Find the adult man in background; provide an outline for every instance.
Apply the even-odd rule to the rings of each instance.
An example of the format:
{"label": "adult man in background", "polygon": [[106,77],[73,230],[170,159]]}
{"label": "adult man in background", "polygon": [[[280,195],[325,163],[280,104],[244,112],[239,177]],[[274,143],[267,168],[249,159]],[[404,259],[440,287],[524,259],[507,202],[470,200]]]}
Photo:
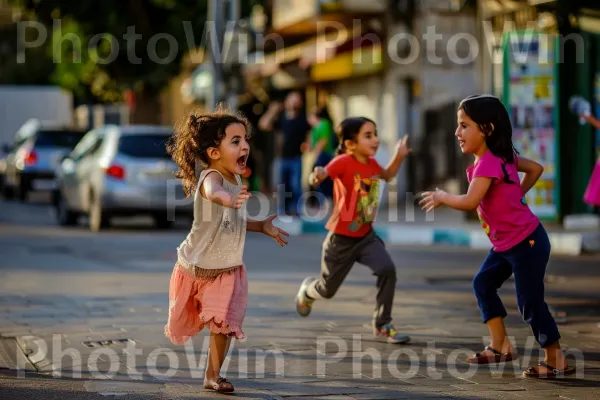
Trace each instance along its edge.
{"label": "adult man in background", "polygon": [[302,145],[306,140],[311,128],[307,120],[306,114],[303,109],[303,99],[299,92],[293,91],[286,96],[283,106],[277,102],[272,102],[267,111],[261,118],[259,122],[259,128],[264,131],[274,131],[280,133],[279,152],[281,158],[280,171],[280,181],[283,185],[284,194],[291,193],[291,197],[286,195],[282,201],[280,197],[278,204],[278,213],[292,215],[299,215],[300,206],[299,202],[302,194]]}

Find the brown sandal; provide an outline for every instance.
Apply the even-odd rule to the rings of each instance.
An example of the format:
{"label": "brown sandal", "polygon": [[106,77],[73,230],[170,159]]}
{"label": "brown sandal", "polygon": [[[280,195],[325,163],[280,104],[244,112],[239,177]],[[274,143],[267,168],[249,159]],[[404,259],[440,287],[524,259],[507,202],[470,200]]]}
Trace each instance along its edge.
{"label": "brown sandal", "polygon": [[540,362],[537,367],[544,367],[550,371],[549,373],[540,373],[539,368],[534,367],[530,367],[525,371],[523,373],[524,376],[529,378],[546,379],[553,379],[562,378],[566,376],[572,375],[576,372],[576,368],[567,366],[564,370],[560,370],[556,368],[551,366],[544,362]]}
{"label": "brown sandal", "polygon": [[468,358],[468,363],[473,364],[492,364],[505,362],[509,362],[518,359],[518,355],[514,355],[510,353],[506,353],[502,354],[489,346],[485,346],[485,350],[491,351],[495,355],[491,356],[485,355],[481,353],[477,353],[472,357]]}
{"label": "brown sandal", "polygon": [[232,384],[225,378],[220,377],[215,381],[209,380],[205,380],[204,385],[204,389],[211,389],[219,393],[230,393],[234,392],[234,388]]}

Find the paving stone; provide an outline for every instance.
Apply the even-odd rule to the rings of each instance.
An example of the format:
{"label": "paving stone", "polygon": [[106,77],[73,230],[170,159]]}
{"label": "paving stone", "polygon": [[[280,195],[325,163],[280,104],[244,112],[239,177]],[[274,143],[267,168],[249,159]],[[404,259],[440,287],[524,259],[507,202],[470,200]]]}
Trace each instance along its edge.
{"label": "paving stone", "polygon": [[364,394],[352,394],[351,398],[358,400],[386,400],[407,399],[411,399],[412,394],[390,390],[376,390],[372,392]]}
{"label": "paving stone", "polygon": [[529,391],[525,393],[515,393],[518,399],[538,400],[549,399],[572,400],[594,400],[598,397],[587,397],[576,396],[572,394],[569,394],[564,391],[552,390],[543,390],[541,391]]}
{"label": "paving stone", "polygon": [[85,382],[85,386],[86,390],[90,391],[106,393],[106,394],[113,393],[142,394],[140,393],[149,394],[159,394],[165,390],[164,384],[155,382],[122,382],[111,380],[113,381],[95,381]]}
{"label": "paving stone", "polygon": [[459,390],[463,390],[473,392],[484,392],[497,391],[495,392],[509,391],[513,392],[518,391],[525,391],[528,390],[515,384],[466,384],[464,385],[451,385],[451,387]]}
{"label": "paving stone", "polygon": [[[311,399],[322,400],[355,400],[356,398],[353,394],[352,398],[351,396],[347,396],[341,395],[339,396],[335,395],[331,395],[333,396],[312,397],[311,398]],[[306,397],[285,397],[286,400],[306,400]]]}
{"label": "paving stone", "polygon": [[[414,339],[409,345],[399,346],[373,341],[368,323],[373,308],[374,284],[367,269],[354,269],[333,301],[318,303],[309,318],[297,318],[292,299],[307,270],[307,262],[290,261],[290,271],[280,271],[280,267],[249,272],[251,291],[244,329],[248,336],[246,341],[234,341],[225,374],[237,386],[236,398],[268,399],[303,398],[383,400],[392,399],[480,399],[511,400],[541,395],[545,398],[595,398],[600,380],[600,362],[596,365],[591,355],[585,382],[552,384],[521,379],[520,370],[507,365],[504,372],[480,366],[473,372],[465,361],[467,354],[481,349],[485,343],[486,328],[480,322],[469,283],[426,285],[420,272],[411,270],[408,278],[400,282],[395,303],[394,316],[398,329],[411,335]],[[214,392],[202,390],[203,356],[207,332],[202,332],[193,342],[194,366],[188,361],[185,346],[174,346],[164,335],[168,303],[166,280],[167,272],[129,268],[113,254],[102,254],[107,263],[73,275],[81,285],[63,286],[47,274],[49,292],[67,292],[67,294],[38,294],[32,287],[26,296],[0,295],[0,334],[21,331],[23,335],[38,336],[49,343],[49,357],[36,363],[50,378],[59,366],[65,376],[76,374],[81,365],[81,378],[93,380],[90,391],[113,395],[130,391],[147,393],[140,398],[215,398]],[[116,370],[107,384],[89,372],[89,358],[94,350],[83,346],[83,341],[122,338],[133,338],[136,350],[143,352],[128,365],[123,346],[109,346],[118,356]],[[568,325],[561,329],[564,343],[596,355],[600,347],[600,340],[594,339],[598,321],[590,324],[587,316],[576,320],[570,316]],[[527,326],[520,321],[514,299],[507,296],[507,307],[511,315],[507,320],[510,332],[522,347],[530,333]],[[341,359],[329,358],[326,367],[326,378],[317,377],[317,346],[328,338],[332,341],[324,353],[331,357],[339,352],[336,342],[345,345],[345,357]],[[81,362],[73,362],[69,356],[62,357],[58,366],[52,360],[53,333],[61,333],[61,352],[70,347],[81,354]],[[164,374],[172,365],[166,356],[149,356],[158,346],[172,350],[179,364],[172,377]],[[113,364],[102,354],[98,359],[97,367],[100,372],[108,372]],[[428,343],[434,343],[439,353],[434,364],[428,363]],[[262,357],[270,351],[282,351],[283,368],[273,356]],[[406,374],[412,365],[416,368],[417,376],[397,379],[398,372]],[[148,243],[155,234],[139,239],[148,253],[155,250]],[[286,254],[287,260],[311,258],[313,253],[299,254]],[[381,356],[381,363],[363,355],[372,350]],[[449,360],[449,355],[462,348],[466,351],[455,360]],[[406,352],[389,362],[398,349]],[[435,372],[442,372],[442,379],[432,379]],[[133,258],[143,261],[141,249]],[[241,350],[247,351],[248,358],[240,358]],[[116,252],[129,258],[133,259],[127,252]],[[9,289],[2,280],[0,290]],[[115,265],[124,270],[115,274]],[[410,354],[417,354],[413,365]],[[153,365],[160,373],[153,376]]]}

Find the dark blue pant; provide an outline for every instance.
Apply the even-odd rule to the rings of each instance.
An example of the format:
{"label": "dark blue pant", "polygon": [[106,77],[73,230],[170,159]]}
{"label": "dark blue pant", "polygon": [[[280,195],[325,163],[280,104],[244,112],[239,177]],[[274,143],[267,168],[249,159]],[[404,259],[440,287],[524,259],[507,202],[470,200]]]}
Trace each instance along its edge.
{"label": "dark blue pant", "polygon": [[297,214],[300,208],[299,203],[302,193],[302,160],[300,156],[296,157],[290,158],[282,158],[280,169],[280,178],[283,185],[283,192],[286,194],[291,193],[291,198],[289,196],[283,196],[279,202],[279,213]]}
{"label": "dark blue pant", "polygon": [[559,341],[560,337],[557,326],[544,300],[544,279],[546,268],[550,253],[550,242],[544,227],[540,224],[536,230],[523,241],[506,252],[495,252],[491,250],[473,281],[473,286],[484,323],[491,319],[498,317],[506,317],[507,313],[498,294],[498,290],[513,273],[515,282],[519,310],[525,322],[529,324],[536,339],[542,348]]}
{"label": "dark blue pant", "polygon": [[[330,179],[326,179],[317,187],[317,191],[327,198],[327,199],[331,199],[333,196],[333,181]],[[333,154],[326,152],[321,152],[317,158],[315,163],[315,167],[326,167],[333,158]]]}

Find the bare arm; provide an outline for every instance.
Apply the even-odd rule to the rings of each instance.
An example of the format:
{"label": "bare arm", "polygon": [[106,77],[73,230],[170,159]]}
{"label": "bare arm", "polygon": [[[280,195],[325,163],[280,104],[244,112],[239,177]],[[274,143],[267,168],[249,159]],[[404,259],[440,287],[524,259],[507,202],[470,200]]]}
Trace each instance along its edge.
{"label": "bare arm", "polygon": [[320,167],[315,167],[314,171],[310,174],[309,181],[311,185],[311,186],[316,187],[322,183],[323,181],[329,177],[329,174],[326,168]]}
{"label": "bare arm", "polygon": [[256,220],[255,220],[248,218],[247,221],[247,231],[252,232],[262,232],[264,221]]}
{"label": "bare arm", "polygon": [[541,176],[544,170],[542,165],[526,158],[519,157],[517,167],[519,172],[523,172],[525,173],[521,181],[521,187],[524,193],[527,193],[535,184]]}
{"label": "bare arm", "polygon": [[263,131],[269,132],[273,130],[273,123],[275,119],[279,114],[281,110],[281,105],[278,103],[272,103],[269,107],[267,111],[259,120],[258,127]]}
{"label": "bare arm", "polygon": [[201,195],[210,201],[225,207],[240,209],[242,205],[251,195],[247,192],[247,187],[243,185],[240,192],[235,196],[228,192],[223,187],[223,178],[217,173],[211,172],[204,179],[201,190]]}
{"label": "bare arm", "polygon": [[288,242],[286,238],[289,234],[284,230],[273,225],[273,221],[276,217],[276,215],[272,215],[261,221],[247,218],[247,231],[263,233],[267,236],[272,237],[281,247],[285,246]]}
{"label": "bare arm", "polygon": [[444,192],[441,197],[441,203],[455,209],[465,211],[470,211],[476,209],[479,205],[487,192],[492,182],[492,178],[477,177],[472,180],[466,195],[453,195]]}
{"label": "bare arm", "polygon": [[398,152],[396,152],[393,158],[388,164],[385,169],[383,169],[380,175],[382,179],[388,181],[392,179],[396,176],[401,165],[406,155],[403,155]]}
{"label": "bare arm", "polygon": [[401,165],[403,161],[408,154],[411,150],[407,145],[408,136],[406,135],[401,139],[399,140],[396,146],[394,156],[380,175],[382,179],[388,181],[392,179],[396,176]]}
{"label": "bare arm", "polygon": [[323,150],[327,144],[327,140],[326,139],[322,139],[316,143],[313,150],[314,150],[316,154],[320,154]]}
{"label": "bare arm", "polygon": [[420,202],[423,209],[430,211],[442,205],[444,205],[462,211],[470,211],[476,209],[479,205],[487,192],[492,182],[492,178],[482,177],[475,177],[472,181],[469,187],[467,194],[461,195],[453,195],[440,190],[433,192],[426,192],[422,194],[423,198]]}
{"label": "bare arm", "polygon": [[593,116],[591,115],[582,115],[581,118],[582,118],[596,129],[600,129],[600,121]]}

